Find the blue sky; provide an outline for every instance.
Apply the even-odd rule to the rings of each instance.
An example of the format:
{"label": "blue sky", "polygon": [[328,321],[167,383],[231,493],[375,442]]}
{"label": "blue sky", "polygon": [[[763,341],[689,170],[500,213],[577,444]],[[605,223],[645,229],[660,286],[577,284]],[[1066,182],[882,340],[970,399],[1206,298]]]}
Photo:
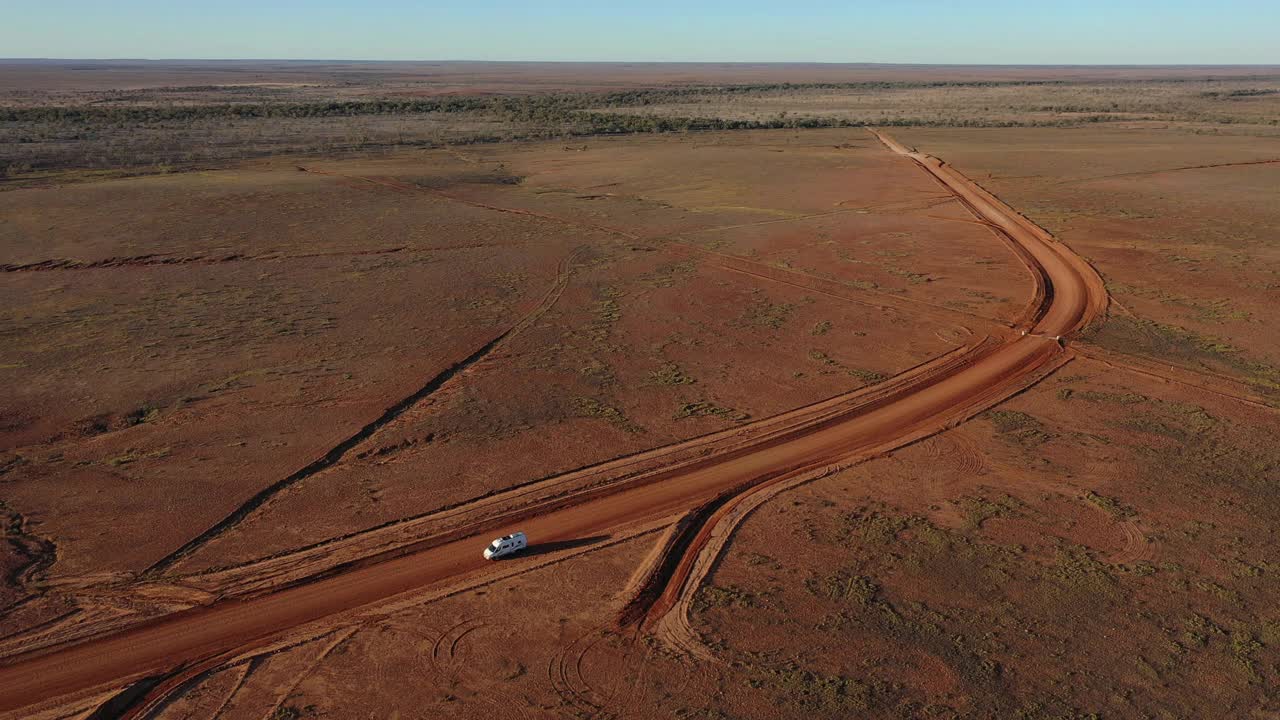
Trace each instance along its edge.
{"label": "blue sky", "polygon": [[714,61],[879,62],[1035,64],[1154,64],[1280,63],[1280,0],[1070,0],[1057,3],[1037,0],[889,0],[838,2],[807,0],[670,1],[460,0],[453,2],[411,2],[407,0],[249,2],[244,0],[196,3],[179,0],[0,0],[0,57],[130,58],[231,58]]}

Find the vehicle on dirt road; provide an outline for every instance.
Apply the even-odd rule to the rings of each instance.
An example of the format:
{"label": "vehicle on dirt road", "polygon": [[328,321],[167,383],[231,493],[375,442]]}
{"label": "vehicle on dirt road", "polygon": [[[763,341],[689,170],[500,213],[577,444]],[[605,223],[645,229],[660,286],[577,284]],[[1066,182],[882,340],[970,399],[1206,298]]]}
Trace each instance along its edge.
{"label": "vehicle on dirt road", "polygon": [[517,532],[493,540],[483,552],[484,559],[494,560],[517,553],[527,547],[527,538],[524,532]]}

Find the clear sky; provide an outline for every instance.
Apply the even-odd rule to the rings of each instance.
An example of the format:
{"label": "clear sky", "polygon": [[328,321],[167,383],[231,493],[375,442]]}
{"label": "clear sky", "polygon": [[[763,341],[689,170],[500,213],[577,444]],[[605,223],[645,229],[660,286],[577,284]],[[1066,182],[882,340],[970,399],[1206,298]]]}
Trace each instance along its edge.
{"label": "clear sky", "polygon": [[842,2],[819,0],[650,0],[646,2],[545,0],[454,0],[446,3],[403,0],[318,0],[193,2],[185,0],[0,0],[0,57],[117,58],[237,58],[624,61],[760,61],[1021,64],[1280,64],[1280,0],[857,0]]}

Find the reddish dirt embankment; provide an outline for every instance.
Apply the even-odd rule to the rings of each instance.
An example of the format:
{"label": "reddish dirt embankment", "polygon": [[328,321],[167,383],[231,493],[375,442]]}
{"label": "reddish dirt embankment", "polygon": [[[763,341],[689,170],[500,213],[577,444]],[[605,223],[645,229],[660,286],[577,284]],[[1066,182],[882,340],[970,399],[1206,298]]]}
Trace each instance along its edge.
{"label": "reddish dirt embankment", "polygon": [[[1058,337],[1080,329],[1100,313],[1107,299],[1100,279],[1081,258],[937,159],[911,153],[884,137],[886,144],[920,164],[1022,252],[1029,266],[1044,277],[1043,298],[1026,322],[1027,334],[1001,343],[976,343],[964,355],[908,372],[860,405],[754,445],[715,455],[635,484],[619,484],[614,491],[520,520],[521,528],[539,543],[557,543],[607,534],[639,522],[672,516],[725,495],[760,488],[861,455],[888,450],[952,424],[1013,393],[1032,377],[1064,356]],[[357,564],[253,598],[227,600],[71,646],[17,659],[0,669],[0,713],[60,696],[108,688],[273,640],[308,625],[408,593],[464,582],[487,570],[479,551],[487,537],[459,533],[456,538],[378,563]]]}

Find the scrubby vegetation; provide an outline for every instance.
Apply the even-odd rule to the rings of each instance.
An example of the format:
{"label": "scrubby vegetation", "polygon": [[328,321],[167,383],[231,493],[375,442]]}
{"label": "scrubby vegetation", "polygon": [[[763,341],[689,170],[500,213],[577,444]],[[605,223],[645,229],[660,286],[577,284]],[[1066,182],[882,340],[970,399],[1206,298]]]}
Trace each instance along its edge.
{"label": "scrubby vegetation", "polygon": [[1238,376],[1265,391],[1280,392],[1280,368],[1266,362],[1249,358],[1240,349],[1221,339],[1205,336],[1181,327],[1149,320],[1124,317],[1113,317],[1095,330],[1089,339],[1104,347],[1120,352],[1141,355],[1160,360],[1177,362],[1196,369],[1205,368]]}
{"label": "scrubby vegetation", "polygon": [[[1048,510],[1003,497],[993,501],[976,497],[963,502],[982,511],[1024,513],[1044,526],[1050,549],[1032,556],[1024,547],[989,540],[978,522],[953,531],[920,516],[877,503],[849,511],[830,503],[802,516],[811,547],[803,584],[777,587],[771,579],[707,588],[695,610],[720,654],[747,672],[746,684],[755,701],[798,704],[817,717],[978,717],[1079,718],[1139,715],[1197,716],[1210,709],[1230,713],[1265,695],[1275,676],[1280,623],[1253,615],[1256,601],[1270,593],[1263,570],[1224,580],[1172,563],[1129,568],[1110,564],[1094,550],[1053,536],[1071,526],[1045,514]],[[788,633],[806,649],[792,656],[739,649],[754,632]],[[1213,697],[1178,692],[1185,681],[1203,672],[1217,677]],[[1129,510],[1095,493],[1092,498],[1125,518]]]}
{"label": "scrubby vegetation", "polygon": [[1025,412],[1009,410],[991,410],[984,415],[992,424],[998,434],[1009,442],[1029,448],[1035,447],[1051,440],[1053,436],[1039,419]]}
{"label": "scrubby vegetation", "polygon": [[865,126],[957,126],[976,127],[1067,126],[1116,121],[1150,120],[1273,126],[1280,124],[1273,103],[1280,90],[1278,77],[1223,80],[1181,78],[1135,81],[884,82],[728,85],[520,95],[455,95],[435,97],[317,97],[276,88],[230,89],[218,85],[101,93],[0,106],[0,177],[63,169],[146,168],[163,171],[199,163],[280,153],[370,151],[405,146],[431,146],[527,139],[641,133],[671,133],[780,128],[798,129]]}
{"label": "scrubby vegetation", "polygon": [[597,418],[602,419],[614,426],[629,433],[644,433],[644,428],[631,421],[623,411],[598,399],[585,397],[575,397],[573,401],[573,407],[577,416],[587,418]]}
{"label": "scrubby vegetation", "polygon": [[726,408],[705,400],[682,404],[674,415],[674,419],[683,419],[693,417],[715,417],[736,422],[742,422],[750,418],[750,414],[730,408]]}

